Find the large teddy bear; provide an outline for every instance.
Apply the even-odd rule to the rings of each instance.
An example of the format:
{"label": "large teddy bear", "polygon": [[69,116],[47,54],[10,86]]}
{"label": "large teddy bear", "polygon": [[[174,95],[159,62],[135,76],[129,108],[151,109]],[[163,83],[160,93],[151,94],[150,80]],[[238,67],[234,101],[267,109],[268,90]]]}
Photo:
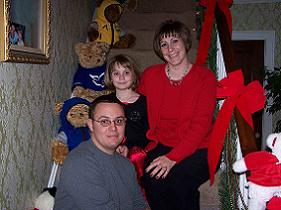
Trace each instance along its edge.
{"label": "large teddy bear", "polygon": [[124,5],[131,5],[133,4],[128,2],[135,2],[133,1],[126,1],[122,4],[116,0],[98,0],[97,3],[95,12],[93,16],[93,19],[88,31],[88,40],[93,41],[101,42],[109,44],[111,47],[120,48],[128,48],[134,45],[136,39],[134,35],[121,31],[119,21],[122,15],[124,9]]}
{"label": "large teddy bear", "polygon": [[75,51],[79,58],[78,68],[74,76],[73,80],[72,89],[75,89],[77,86],[92,90],[99,91],[106,89],[104,82],[104,76],[106,68],[106,63],[107,57],[109,50],[109,44],[97,42],[93,42],[83,43],[78,43],[75,47]]}
{"label": "large teddy bear", "polygon": [[247,177],[249,182],[249,210],[262,210],[266,209],[266,204],[272,197],[277,196],[281,196],[281,133],[273,133],[268,136],[267,141],[267,145],[273,152],[262,151],[250,153],[243,158],[236,161],[233,165],[233,170],[238,173],[242,173],[247,171],[251,174]]}
{"label": "large teddy bear", "polygon": [[53,160],[58,164],[62,164],[68,153],[70,151],[76,147],[82,142],[90,139],[89,129],[86,124],[88,117],[88,112],[90,104],[88,100],[78,97],[74,97],[64,101],[60,110],[57,107],[57,111],[60,111],[61,126],[57,135],[52,142],[52,152]]}
{"label": "large teddy bear", "polygon": [[106,68],[106,62],[109,50],[109,45],[106,43],[97,42],[93,41],[94,42],[80,43],[76,44],[75,51],[78,56],[79,60],[78,68],[74,76],[72,86],[72,97],[80,97],[86,99],[91,102],[97,97],[104,94],[109,93],[105,86],[104,81],[104,76]]}

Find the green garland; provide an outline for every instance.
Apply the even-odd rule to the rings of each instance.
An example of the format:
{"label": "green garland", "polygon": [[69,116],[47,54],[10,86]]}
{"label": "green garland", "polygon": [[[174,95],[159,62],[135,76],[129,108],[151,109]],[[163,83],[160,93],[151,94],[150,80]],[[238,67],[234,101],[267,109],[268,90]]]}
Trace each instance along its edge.
{"label": "green garland", "polygon": [[232,164],[235,163],[237,150],[236,139],[237,138],[235,121],[232,117],[230,128],[228,129],[224,144],[222,155],[222,165],[221,163],[222,169],[220,179],[219,190],[220,204],[220,208],[223,210],[232,210],[239,209],[238,204],[238,197],[242,198],[242,195],[240,191],[239,184],[239,176],[233,172],[232,168]]}

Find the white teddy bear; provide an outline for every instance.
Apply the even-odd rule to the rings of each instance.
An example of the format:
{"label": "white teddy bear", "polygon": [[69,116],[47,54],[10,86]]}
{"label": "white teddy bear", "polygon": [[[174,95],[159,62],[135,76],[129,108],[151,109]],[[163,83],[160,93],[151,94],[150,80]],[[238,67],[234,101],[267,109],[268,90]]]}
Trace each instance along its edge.
{"label": "white teddy bear", "polygon": [[271,153],[266,151],[253,152],[247,155],[243,158],[236,161],[233,165],[233,170],[237,173],[242,173],[248,171],[251,173],[247,178],[249,182],[249,210],[262,210],[266,209],[266,203],[274,196],[281,196],[281,133],[274,133],[269,135],[266,141],[268,146],[272,151]]}

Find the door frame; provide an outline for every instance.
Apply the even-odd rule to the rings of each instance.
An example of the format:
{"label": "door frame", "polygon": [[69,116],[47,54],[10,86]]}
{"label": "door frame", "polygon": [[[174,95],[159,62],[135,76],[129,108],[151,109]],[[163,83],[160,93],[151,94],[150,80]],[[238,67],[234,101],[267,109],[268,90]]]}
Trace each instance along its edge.
{"label": "door frame", "polygon": [[[274,60],[275,52],[274,54],[275,48],[275,31],[233,31],[232,34],[232,40],[263,40],[265,44],[264,49],[264,64],[267,68],[269,70],[273,70],[274,68]],[[262,149],[266,149],[266,138],[271,132],[272,134],[272,115],[264,109],[262,120],[262,146],[261,144]],[[263,86],[265,85],[264,83]]]}
{"label": "door frame", "polygon": [[281,0],[234,0],[233,3],[234,4],[251,4],[256,3],[254,4],[261,3],[274,3],[281,2]]}

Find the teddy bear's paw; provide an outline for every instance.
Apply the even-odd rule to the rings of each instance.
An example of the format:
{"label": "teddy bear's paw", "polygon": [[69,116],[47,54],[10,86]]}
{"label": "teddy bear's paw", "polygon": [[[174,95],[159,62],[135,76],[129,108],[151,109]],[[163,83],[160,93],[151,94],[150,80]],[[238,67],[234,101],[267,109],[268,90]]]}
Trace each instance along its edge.
{"label": "teddy bear's paw", "polygon": [[62,165],[64,161],[67,156],[68,152],[69,151],[67,146],[66,144],[62,142],[57,140],[53,140],[52,143],[52,157],[55,162],[56,163]]}
{"label": "teddy bear's paw", "polygon": [[125,11],[136,11],[138,2],[137,0],[127,0],[121,5],[123,6]]}
{"label": "teddy bear's paw", "polygon": [[131,48],[135,45],[136,39],[136,37],[132,34],[125,34],[125,35],[120,37],[120,40],[116,43],[114,44],[113,48],[122,49]]}
{"label": "teddy bear's paw", "polygon": [[100,91],[96,91],[88,88],[85,88],[81,86],[76,86],[73,90],[72,95],[78,97],[83,98],[89,101],[90,102],[94,101],[96,98],[102,95],[106,95],[111,93],[112,92],[114,91],[108,89]]}
{"label": "teddy bear's paw", "polygon": [[238,159],[235,163],[234,161],[233,167],[233,171],[237,173],[241,173],[247,171],[247,168],[244,160],[243,158],[239,160]]}
{"label": "teddy bear's paw", "polygon": [[54,108],[56,116],[57,115],[59,115],[63,106],[63,103],[65,102],[59,102],[57,103],[56,103]]}
{"label": "teddy bear's paw", "polygon": [[99,33],[97,29],[93,27],[90,27],[88,30],[88,38],[89,42],[93,42],[94,41],[99,37]]}

